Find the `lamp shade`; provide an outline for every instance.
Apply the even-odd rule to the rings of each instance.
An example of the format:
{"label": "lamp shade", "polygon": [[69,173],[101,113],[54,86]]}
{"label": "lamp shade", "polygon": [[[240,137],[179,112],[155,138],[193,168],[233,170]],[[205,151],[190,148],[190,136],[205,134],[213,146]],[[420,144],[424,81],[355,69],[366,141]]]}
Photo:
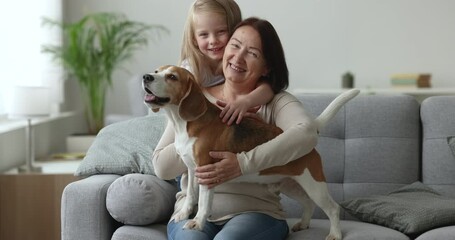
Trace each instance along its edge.
{"label": "lamp shade", "polygon": [[12,93],[10,101],[10,105],[8,111],[8,118],[28,118],[35,117],[46,116],[50,114],[50,89],[46,87],[18,86],[19,87],[14,87]]}

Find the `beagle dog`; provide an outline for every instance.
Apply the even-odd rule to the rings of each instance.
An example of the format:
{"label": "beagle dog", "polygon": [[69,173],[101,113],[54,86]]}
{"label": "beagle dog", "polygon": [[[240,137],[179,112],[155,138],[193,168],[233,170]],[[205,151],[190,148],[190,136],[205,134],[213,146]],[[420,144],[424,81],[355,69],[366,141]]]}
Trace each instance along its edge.
{"label": "beagle dog", "polygon": [[[227,126],[219,117],[220,109],[208,101],[191,73],[183,68],[168,65],[160,67],[155,72],[143,75],[143,88],[146,92],[144,102],[155,112],[161,108],[165,110],[176,131],[175,144],[176,150],[188,168],[188,191],[182,210],[175,215],[175,222],[190,218],[189,217],[197,203],[199,208],[194,219],[189,220],[183,228],[201,230],[207,218],[210,214],[214,191],[203,185],[199,186],[194,176],[196,167],[216,162],[209,155],[209,151],[228,151],[236,153],[249,150],[273,138],[282,133],[280,128],[263,122],[255,118],[244,118],[238,126]],[[232,180],[240,182],[251,181],[262,183],[276,183],[282,193],[299,201],[304,207],[304,214],[298,223],[293,226],[292,230],[297,231],[308,228],[310,220],[316,204],[328,215],[331,223],[330,232],[326,239],[333,240],[340,240],[342,236],[339,224],[339,206],[329,194],[324,174],[320,155],[314,148],[310,153],[283,166],[272,167],[261,171],[254,177],[248,176],[242,176]],[[358,94],[360,90],[350,90],[337,97],[315,120],[319,129],[325,125],[338,111],[344,104]]]}

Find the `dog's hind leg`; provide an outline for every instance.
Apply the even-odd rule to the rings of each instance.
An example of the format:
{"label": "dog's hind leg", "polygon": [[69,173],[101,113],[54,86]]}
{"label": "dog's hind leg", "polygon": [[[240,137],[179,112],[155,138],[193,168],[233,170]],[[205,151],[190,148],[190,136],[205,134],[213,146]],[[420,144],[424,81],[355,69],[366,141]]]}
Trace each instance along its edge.
{"label": "dog's hind leg", "polygon": [[339,220],[340,208],[338,204],[333,200],[328,191],[327,183],[315,181],[308,170],[304,170],[304,174],[294,177],[294,178],[305,190],[308,195],[314,202],[317,205],[323,210],[328,217],[331,223],[329,235],[326,238],[326,240],[342,240],[342,235]]}
{"label": "dog's hind leg", "polygon": [[185,198],[184,203],[182,207],[179,211],[179,212],[175,214],[174,219],[175,222],[178,222],[182,220],[188,219],[190,215],[191,215],[198,200],[198,190],[199,186],[197,182],[197,180],[194,176],[194,171],[189,169],[188,170],[188,181],[187,194]]}
{"label": "dog's hind leg", "polygon": [[294,179],[288,178],[281,181],[280,192],[293,199],[297,201],[302,205],[303,209],[303,213],[300,221],[295,224],[292,228],[292,231],[295,232],[309,228],[309,224],[315,208],[315,204],[309,197],[300,184],[298,184]]}

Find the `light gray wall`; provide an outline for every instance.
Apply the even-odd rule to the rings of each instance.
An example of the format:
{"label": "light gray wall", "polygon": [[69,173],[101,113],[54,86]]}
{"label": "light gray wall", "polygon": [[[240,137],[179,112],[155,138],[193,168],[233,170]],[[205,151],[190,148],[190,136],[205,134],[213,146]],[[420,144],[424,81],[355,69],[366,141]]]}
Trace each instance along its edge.
{"label": "light gray wall", "polygon": [[[289,0],[282,1],[269,0],[237,0],[245,16],[257,16],[268,19],[276,28],[280,36],[286,53],[291,79],[290,89],[297,88],[338,88],[340,84],[340,76],[347,70],[355,73],[357,87],[367,87],[388,88],[390,74],[412,72],[428,72],[433,74],[432,82],[434,87],[455,87],[455,14],[455,1],[451,0]],[[184,22],[192,0],[63,0],[64,18],[69,21],[77,20],[86,14],[101,11],[123,12],[131,19],[154,24],[161,24],[170,29],[171,33],[137,53],[133,60],[124,67],[128,71],[119,70],[114,77],[114,86],[107,95],[106,113],[127,114],[131,111],[128,102],[127,81],[165,64],[177,64]],[[66,135],[84,131],[84,118],[80,114],[75,117],[60,120],[37,126],[37,157],[66,150],[64,143]],[[25,158],[24,129],[0,134],[0,170],[19,165]],[[65,83],[66,99],[62,110],[81,110],[77,83],[68,79]]]}
{"label": "light gray wall", "polygon": [[[237,0],[245,16],[257,16],[268,19],[276,28],[281,38],[285,50],[291,78],[290,88],[340,88],[340,76],[348,70],[353,72],[356,78],[355,87],[370,87],[385,88],[389,87],[389,78],[393,73],[426,72],[432,73],[433,77],[432,82],[434,87],[454,87],[455,69],[455,1],[451,0],[289,0],[282,1],[269,0]],[[164,64],[175,64],[178,58],[183,27],[187,12],[192,0],[65,0],[65,19],[76,20],[85,14],[100,11],[111,11],[122,12],[134,20],[165,25],[172,33],[168,36],[162,36],[161,40],[152,44],[137,54],[132,62],[125,67],[130,72],[118,71],[115,76],[115,85],[108,96],[107,113],[128,113],[126,81],[135,75],[140,75]]]}

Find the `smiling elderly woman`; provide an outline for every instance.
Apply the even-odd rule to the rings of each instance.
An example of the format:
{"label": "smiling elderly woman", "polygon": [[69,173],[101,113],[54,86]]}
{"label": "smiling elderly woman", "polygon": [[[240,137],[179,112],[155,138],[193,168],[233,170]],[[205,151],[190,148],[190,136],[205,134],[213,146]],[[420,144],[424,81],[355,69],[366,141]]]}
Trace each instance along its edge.
{"label": "smiling elderly woman", "polygon": [[[256,114],[265,121],[281,128],[284,132],[272,140],[258,146],[247,152],[236,153],[226,152],[210,152],[211,156],[220,160],[215,164],[198,167],[195,172],[200,184],[216,187],[213,202],[212,213],[204,227],[203,231],[182,229],[186,221],[175,222],[172,217],[168,225],[168,239],[195,239],[199,240],[210,239],[275,239],[285,239],[288,233],[288,228],[280,201],[279,193],[271,190],[269,186],[264,184],[233,182],[228,181],[244,174],[254,173],[273,166],[283,165],[308,153],[315,147],[317,140],[317,131],[311,124],[310,116],[306,112],[300,102],[292,95],[284,91],[288,85],[288,72],[283,50],[280,40],[274,28],[268,21],[256,18],[248,18],[240,23],[236,28],[226,47],[222,64],[225,83],[206,89],[209,100],[222,106],[226,103],[243,96],[254,90],[260,81],[264,81],[271,85],[276,95],[268,104],[261,107]],[[181,209],[186,196],[187,186],[187,168],[176,152],[174,145],[174,128],[170,124],[166,129],[154,153],[153,162],[157,176],[166,179],[172,179],[181,175],[181,191],[177,194],[174,215]]]}

